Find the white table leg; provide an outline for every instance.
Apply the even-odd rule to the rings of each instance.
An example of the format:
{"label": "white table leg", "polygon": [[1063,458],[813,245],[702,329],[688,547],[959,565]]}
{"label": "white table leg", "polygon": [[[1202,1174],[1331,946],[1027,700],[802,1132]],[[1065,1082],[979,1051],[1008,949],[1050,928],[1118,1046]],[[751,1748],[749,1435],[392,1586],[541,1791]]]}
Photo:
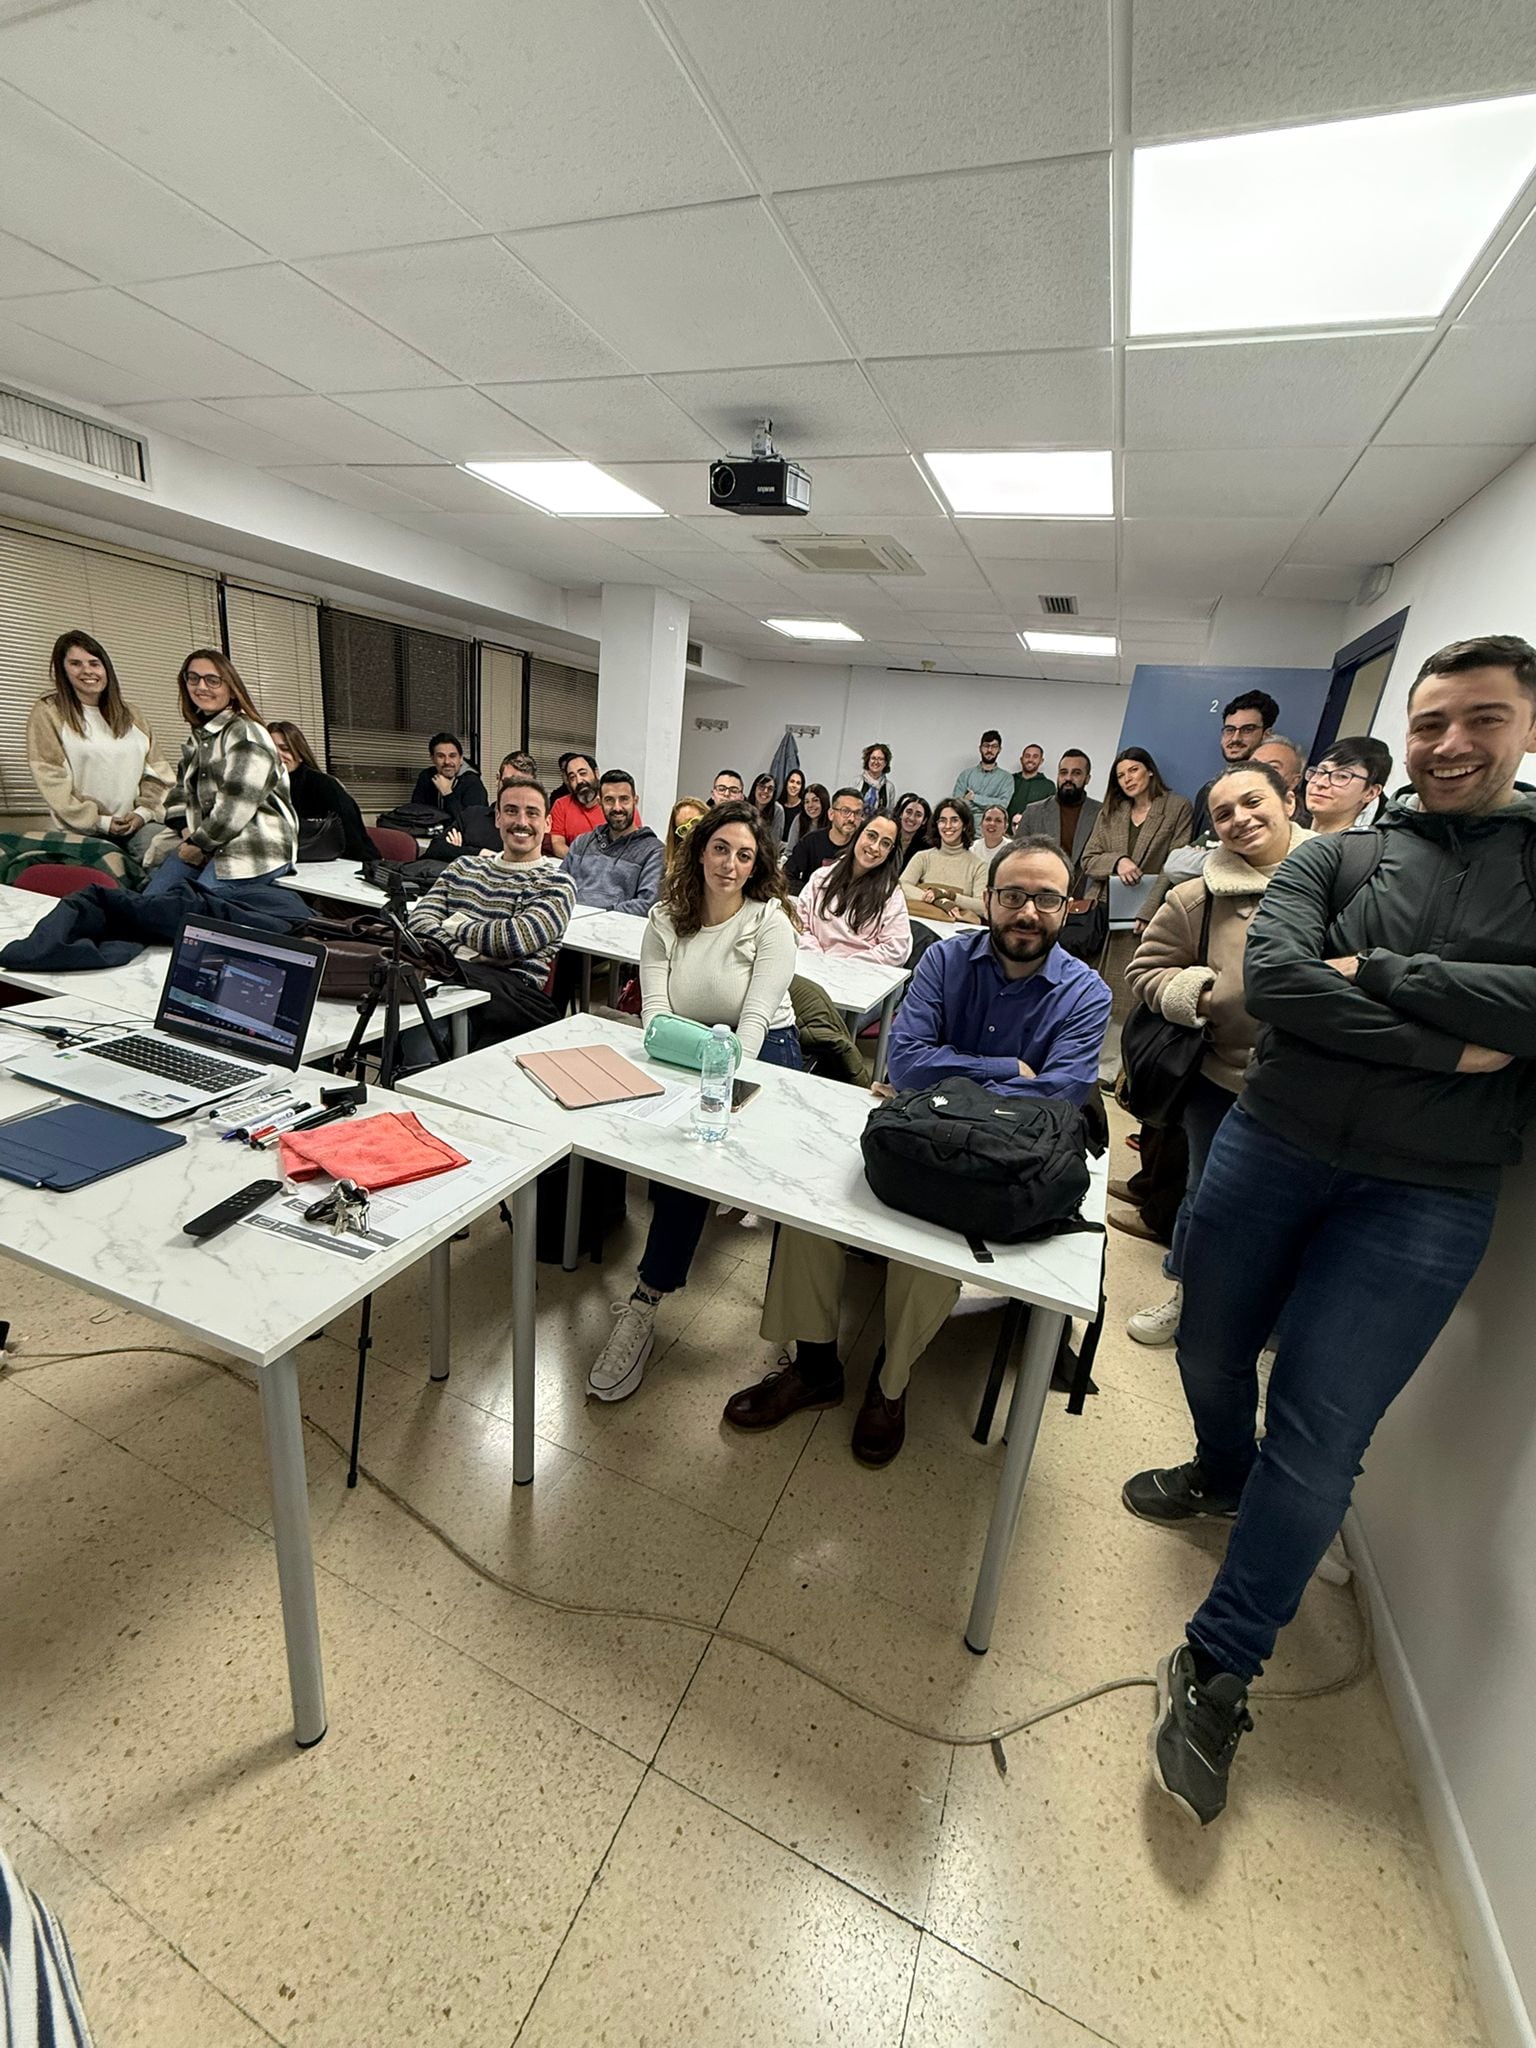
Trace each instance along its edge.
{"label": "white table leg", "polygon": [[886,1078],[887,1051],[888,1041],[899,989],[892,989],[881,1006],[880,1022],[875,1054],[873,1078],[876,1083],[883,1082]]}
{"label": "white table leg", "polygon": [[287,1352],[257,1371],[272,1502],[275,1543],[296,1744],[305,1749],[319,1742],[326,1732],[322,1661],[313,1564],[297,1367],[293,1354]]}
{"label": "white table leg", "polygon": [[465,1011],[456,1011],[449,1020],[451,1053],[454,1060],[467,1056],[469,1049],[469,1038],[468,1029],[469,1013]]}
{"label": "white table leg", "polygon": [[1005,1569],[1017,1527],[1024,1489],[1062,1333],[1063,1314],[1033,1305],[1006,1425],[1007,1447],[965,1636],[966,1646],[979,1655],[988,1650]]}
{"label": "white table leg", "polygon": [[537,1199],[536,1181],[530,1181],[510,1198],[513,1223],[512,1278],[513,1477],[516,1485],[530,1484],[534,1477],[536,1273]]}
{"label": "white table leg", "polygon": [[433,1248],[429,1258],[430,1335],[430,1376],[433,1382],[447,1381],[450,1372],[451,1286],[450,1247],[446,1241]]}
{"label": "white table leg", "polygon": [[574,1151],[568,1157],[568,1180],[562,1252],[562,1268],[568,1272],[574,1271],[579,1261],[580,1224],[584,1173],[584,1159]]}

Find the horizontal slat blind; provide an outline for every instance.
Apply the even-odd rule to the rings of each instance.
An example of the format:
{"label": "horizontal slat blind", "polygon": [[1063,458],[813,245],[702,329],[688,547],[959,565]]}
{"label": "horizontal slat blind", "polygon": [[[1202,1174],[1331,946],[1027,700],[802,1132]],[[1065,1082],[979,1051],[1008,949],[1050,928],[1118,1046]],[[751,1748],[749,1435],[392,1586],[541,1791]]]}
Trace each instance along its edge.
{"label": "horizontal slat blind", "polygon": [[317,607],[313,603],[226,583],[225,608],[230,655],[266,720],[285,719],[300,726],[322,765],[327,759],[326,730],[321,677]]}
{"label": "horizontal slat blind", "polygon": [[564,752],[596,749],[598,676],[593,672],[533,657],[530,668],[529,728],[527,747],[534,756],[547,787],[558,789],[560,782],[558,756]]}
{"label": "horizontal slat blind", "polygon": [[179,712],[175,679],[181,663],[194,646],[220,644],[216,583],[210,576],[160,566],[0,525],[0,810],[11,817],[39,817],[45,813],[25,758],[25,723],[32,704],[51,687],[47,660],[59,633],[78,626],[100,640],[111,655],[125,698],[151,725],[159,752],[175,766],[186,730]]}
{"label": "horizontal slat blind", "polygon": [[427,741],[434,730],[451,730],[474,750],[470,643],[325,606],[320,615],[320,640],[330,771],[346,784],[364,812],[376,813],[408,799],[418,773],[427,763]]}

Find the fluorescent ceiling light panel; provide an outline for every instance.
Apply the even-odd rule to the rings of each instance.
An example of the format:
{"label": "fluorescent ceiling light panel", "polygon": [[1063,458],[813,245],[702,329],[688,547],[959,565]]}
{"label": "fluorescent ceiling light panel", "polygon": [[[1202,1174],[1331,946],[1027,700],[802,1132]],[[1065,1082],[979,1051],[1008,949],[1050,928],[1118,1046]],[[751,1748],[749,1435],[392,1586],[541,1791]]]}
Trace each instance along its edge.
{"label": "fluorescent ceiling light panel", "polygon": [[1119,653],[1119,644],[1116,636],[1027,630],[1019,633],[1018,638],[1029,651],[1040,654],[1110,657]]}
{"label": "fluorescent ceiling light panel", "polygon": [[587,461],[567,460],[518,462],[466,462],[459,467],[530,505],[556,516],[579,518],[660,518],[668,515],[658,506]]}
{"label": "fluorescent ceiling light panel", "polygon": [[1153,335],[1282,329],[1424,318],[1439,315],[1536,165],[1536,94],[1138,149],[1133,154],[1131,333]]}
{"label": "fluorescent ceiling light panel", "polygon": [[1112,458],[1109,451],[1028,451],[1003,453],[927,452],[923,458],[936,480],[952,513],[956,516],[1059,519],[1112,517],[1114,508]]}
{"label": "fluorescent ceiling light panel", "polygon": [[769,618],[762,623],[782,634],[799,640],[861,642],[864,636],[842,622],[812,619]]}

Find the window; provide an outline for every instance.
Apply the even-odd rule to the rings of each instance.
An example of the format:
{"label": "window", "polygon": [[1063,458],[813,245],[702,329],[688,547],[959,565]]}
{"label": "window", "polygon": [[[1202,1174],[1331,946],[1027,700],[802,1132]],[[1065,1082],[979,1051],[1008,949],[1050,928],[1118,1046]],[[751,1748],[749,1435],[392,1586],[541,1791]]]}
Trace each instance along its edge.
{"label": "window", "polygon": [[100,547],[79,544],[0,524],[0,810],[10,816],[35,819],[46,815],[26,760],[25,727],[32,704],[50,688],[49,654],[59,633],[78,626],[100,640],[111,655],[124,696],[152,728],[158,752],[175,766],[186,731],[179,711],[175,677],[192,647],[221,645],[216,578]]}
{"label": "window", "polygon": [[313,602],[228,583],[224,591],[227,650],[267,722],[282,718],[299,725],[322,764],[327,756],[326,728],[321,680],[317,607]]}
{"label": "window", "polygon": [[433,731],[451,730],[463,741],[467,758],[477,761],[478,747],[471,692],[472,643],[322,606],[319,617],[319,642],[329,768],[349,788],[362,809],[374,813],[408,800],[416,777],[427,762],[427,743]]}
{"label": "window", "polygon": [[527,749],[534,755],[546,787],[556,790],[560,786],[559,754],[579,750],[590,753],[595,762],[598,678],[596,673],[534,657],[530,663]]}

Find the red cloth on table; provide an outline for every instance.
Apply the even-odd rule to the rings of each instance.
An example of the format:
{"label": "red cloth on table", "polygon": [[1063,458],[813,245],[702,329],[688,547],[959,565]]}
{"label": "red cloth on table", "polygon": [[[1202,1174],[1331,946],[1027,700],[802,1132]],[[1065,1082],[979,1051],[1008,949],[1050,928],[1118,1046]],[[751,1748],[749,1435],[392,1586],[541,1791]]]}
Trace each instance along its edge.
{"label": "red cloth on table", "polygon": [[360,1119],[346,1119],[308,1131],[282,1135],[278,1144],[283,1174],[298,1181],[321,1174],[352,1180],[370,1193],[430,1177],[468,1163],[466,1156],[424,1128],[413,1113],[382,1113]]}

